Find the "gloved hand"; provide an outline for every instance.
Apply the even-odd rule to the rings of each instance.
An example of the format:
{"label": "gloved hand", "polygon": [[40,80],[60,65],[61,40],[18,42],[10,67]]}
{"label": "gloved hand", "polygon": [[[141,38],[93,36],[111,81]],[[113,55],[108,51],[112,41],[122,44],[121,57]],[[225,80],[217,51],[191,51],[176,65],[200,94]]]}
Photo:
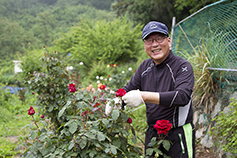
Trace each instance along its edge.
{"label": "gloved hand", "polygon": [[118,98],[114,98],[113,100],[115,104],[115,106],[110,106],[110,104],[113,104],[109,101],[106,105],[105,110],[105,114],[108,115],[109,115],[113,108],[114,109],[119,109],[121,104],[121,100]]}
{"label": "gloved hand", "polygon": [[134,108],[142,104],[143,102],[144,104],[144,101],[141,95],[139,90],[133,90],[131,91],[130,91],[123,96],[122,99],[127,105],[128,106],[132,107],[133,108]]}

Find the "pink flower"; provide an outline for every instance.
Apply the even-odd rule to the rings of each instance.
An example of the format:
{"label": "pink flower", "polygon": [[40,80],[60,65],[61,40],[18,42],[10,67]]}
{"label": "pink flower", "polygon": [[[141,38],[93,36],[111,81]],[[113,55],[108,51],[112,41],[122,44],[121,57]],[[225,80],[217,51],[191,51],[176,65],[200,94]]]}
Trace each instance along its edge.
{"label": "pink flower", "polygon": [[132,119],[129,117],[127,121],[127,123],[131,124],[132,123]]}
{"label": "pink flower", "polygon": [[166,135],[169,130],[171,129],[172,125],[172,123],[169,123],[169,120],[165,120],[164,119],[160,120],[156,120],[158,121],[156,123],[153,127],[157,130],[158,134],[162,134]]}
{"label": "pink flower", "polygon": [[30,115],[34,115],[35,113],[35,112],[32,106],[31,106],[29,110],[28,111],[29,116]]}
{"label": "pink flower", "polygon": [[71,83],[70,85],[69,83],[69,92],[71,93],[76,91],[76,89],[75,84]]}
{"label": "pink flower", "polygon": [[41,116],[42,120],[44,117],[43,113]]}
{"label": "pink flower", "polygon": [[34,95],[34,92],[32,92],[32,95]]}
{"label": "pink flower", "polygon": [[126,93],[126,91],[125,90],[121,88],[122,89],[118,89],[116,93],[116,97],[121,97],[125,95]]}

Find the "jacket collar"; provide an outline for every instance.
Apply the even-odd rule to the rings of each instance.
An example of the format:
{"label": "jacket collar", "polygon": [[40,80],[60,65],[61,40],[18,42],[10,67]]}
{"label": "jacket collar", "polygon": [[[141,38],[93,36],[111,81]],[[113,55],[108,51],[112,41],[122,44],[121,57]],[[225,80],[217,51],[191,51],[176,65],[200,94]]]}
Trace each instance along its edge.
{"label": "jacket collar", "polygon": [[153,60],[152,60],[154,64],[154,65],[159,66],[166,65],[166,63],[167,63],[171,60],[174,55],[171,49],[169,52],[169,54],[165,60],[161,63],[159,64],[155,64]]}

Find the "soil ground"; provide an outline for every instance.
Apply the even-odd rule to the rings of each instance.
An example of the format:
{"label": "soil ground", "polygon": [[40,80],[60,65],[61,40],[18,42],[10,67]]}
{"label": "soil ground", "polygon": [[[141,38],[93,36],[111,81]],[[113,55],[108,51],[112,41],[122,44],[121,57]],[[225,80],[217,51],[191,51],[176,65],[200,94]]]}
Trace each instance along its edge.
{"label": "soil ground", "polygon": [[217,156],[213,154],[212,155],[208,149],[206,149],[200,145],[197,145],[196,148],[196,158],[217,158]]}

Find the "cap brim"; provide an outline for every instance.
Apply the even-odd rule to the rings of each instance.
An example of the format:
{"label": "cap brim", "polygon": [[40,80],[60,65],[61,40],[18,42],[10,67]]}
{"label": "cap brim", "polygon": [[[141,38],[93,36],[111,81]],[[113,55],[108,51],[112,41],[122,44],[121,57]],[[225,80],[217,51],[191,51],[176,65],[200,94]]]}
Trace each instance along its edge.
{"label": "cap brim", "polygon": [[157,33],[161,33],[165,35],[169,36],[166,32],[160,31],[156,30],[158,31],[153,30],[152,31],[143,36],[142,39],[144,39],[149,35],[152,33],[156,32]]}

